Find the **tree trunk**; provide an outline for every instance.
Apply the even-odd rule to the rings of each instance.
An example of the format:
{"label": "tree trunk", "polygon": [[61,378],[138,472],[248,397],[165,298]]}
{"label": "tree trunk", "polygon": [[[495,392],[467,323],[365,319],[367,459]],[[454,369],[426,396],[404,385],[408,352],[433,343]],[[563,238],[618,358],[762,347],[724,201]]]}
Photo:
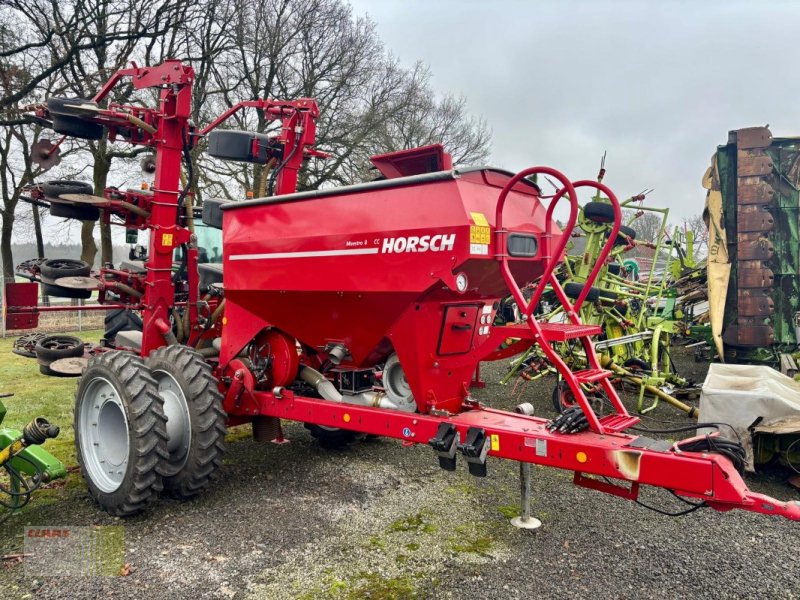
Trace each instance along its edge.
{"label": "tree trunk", "polygon": [[0,255],[3,265],[3,278],[9,278],[13,282],[14,272],[14,264],[12,251],[11,247],[13,230],[14,217],[12,209],[10,216],[6,211],[2,216],[2,230],[0,234]]}
{"label": "tree trunk", "polygon": [[[107,183],[107,179],[111,164],[111,160],[107,153],[108,140],[104,138],[98,141],[97,148],[94,154],[93,180],[95,196],[103,196]],[[101,218],[100,225],[101,259],[101,265],[113,262],[113,244],[110,225]],[[101,210],[101,217],[104,217],[104,211]]]}
{"label": "tree trunk", "polygon": [[36,204],[31,205],[33,217],[34,228],[37,252],[37,258],[44,258],[44,247],[41,223],[41,219],[38,206]]}
{"label": "tree trunk", "polygon": [[[41,259],[45,258],[44,253],[44,247],[39,209],[39,208],[36,204],[31,205],[33,219],[35,236],[37,253],[37,258]],[[41,301],[43,306],[49,306],[49,297],[42,292]]]}
{"label": "tree trunk", "polygon": [[98,249],[93,236],[94,225],[94,221],[81,221],[81,244],[82,248],[80,260],[84,261],[90,265],[93,265]]}

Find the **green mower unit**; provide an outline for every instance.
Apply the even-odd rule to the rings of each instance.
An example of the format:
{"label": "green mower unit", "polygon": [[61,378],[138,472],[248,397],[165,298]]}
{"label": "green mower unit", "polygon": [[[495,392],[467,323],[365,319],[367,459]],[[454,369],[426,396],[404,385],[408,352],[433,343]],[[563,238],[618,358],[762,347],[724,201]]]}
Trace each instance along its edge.
{"label": "green mower unit", "polygon": [[[0,474],[0,504],[12,510],[19,509],[28,503],[33,493],[43,484],[66,476],[66,470],[63,464],[41,446],[47,439],[56,438],[60,429],[42,417],[38,417],[24,427],[22,431],[6,427],[0,427],[0,467],[4,472]],[[8,410],[0,399],[0,426]],[[0,398],[6,398],[14,394],[0,394]]]}

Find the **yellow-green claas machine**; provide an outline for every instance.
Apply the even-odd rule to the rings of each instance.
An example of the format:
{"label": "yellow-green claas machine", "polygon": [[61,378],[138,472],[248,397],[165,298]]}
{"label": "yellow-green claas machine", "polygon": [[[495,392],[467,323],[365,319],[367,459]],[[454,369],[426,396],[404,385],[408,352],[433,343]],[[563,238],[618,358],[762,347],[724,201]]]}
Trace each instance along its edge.
{"label": "yellow-green claas machine", "polygon": [[58,436],[59,428],[40,416],[36,418],[24,427],[22,431],[2,426],[7,410],[2,400],[14,394],[0,394],[0,469],[0,504],[12,510],[20,508],[29,502],[32,494],[43,484],[66,476],[66,470],[63,464],[40,446],[48,439]]}

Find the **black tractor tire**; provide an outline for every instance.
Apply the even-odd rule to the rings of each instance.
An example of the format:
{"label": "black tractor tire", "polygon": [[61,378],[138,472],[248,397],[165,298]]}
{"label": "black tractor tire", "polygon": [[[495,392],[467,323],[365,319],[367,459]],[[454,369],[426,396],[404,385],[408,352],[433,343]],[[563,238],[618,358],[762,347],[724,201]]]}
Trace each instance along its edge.
{"label": "black tractor tire", "polygon": [[51,115],[81,116],[87,113],[79,108],[80,105],[90,105],[97,108],[97,103],[89,99],[74,97],[76,98],[60,97],[52,97],[47,100],[47,108]]}
{"label": "black tractor tire", "polygon": [[39,370],[40,374],[47,376],[55,376],[55,372],[51,371],[48,365],[40,364],[39,365]]}
{"label": "black tractor tire", "polygon": [[356,432],[343,429],[323,427],[315,424],[310,424],[306,423],[304,426],[317,441],[322,448],[330,450],[341,449],[354,442],[357,436]]}
{"label": "black tractor tire", "polygon": [[[632,228],[621,224],[614,246],[627,245],[628,243],[628,237],[632,240],[636,240],[637,232]],[[605,235],[607,239],[610,235],[610,231],[607,231]]]}
{"label": "black tractor tire", "polygon": [[562,380],[558,380],[554,388],[552,394],[552,399],[553,407],[556,412],[561,413],[567,409],[577,405],[577,401],[575,399],[573,394],[566,381]]}
{"label": "black tractor tire", "polygon": [[649,363],[642,359],[634,357],[626,360],[623,364],[624,368],[630,370],[634,372],[639,371],[650,371],[651,367]]}
{"label": "black tractor tire", "polygon": [[615,215],[613,205],[601,202],[588,202],[583,208],[583,214],[584,218],[595,223],[600,223],[602,224],[614,222]]}
{"label": "black tractor tire", "polygon": [[104,321],[104,339],[108,342],[113,342],[118,333],[124,331],[142,331],[143,323],[140,317],[130,310],[124,309],[115,309],[107,312]]}
{"label": "black tractor tire", "polygon": [[[219,383],[213,375],[211,367],[198,352],[188,346],[174,345],[160,348],[151,353],[146,360],[146,364],[158,385],[166,381],[174,393],[174,384],[178,385],[185,401],[185,408],[190,428],[188,432],[188,445],[174,449],[160,465],[159,469],[163,479],[164,490],[174,497],[186,499],[197,495],[215,479],[225,450],[224,442],[227,417],[222,407],[223,397],[218,387]],[[165,413],[169,418],[176,413],[170,409],[166,396],[162,396]],[[168,420],[168,450],[171,432]]]}
{"label": "black tractor tire", "polygon": [[52,127],[55,132],[71,137],[89,140],[98,140],[102,138],[104,133],[104,129],[102,125],[84,120],[78,117],[54,114],[52,117]]}
{"label": "black tractor tire", "polygon": [[[592,286],[586,296],[585,300],[591,302],[595,302],[602,298],[609,300],[613,300],[617,298],[617,293],[611,291],[593,287]],[[584,287],[584,284],[572,282],[564,285],[564,291],[567,297],[573,299],[577,299]]]}
{"label": "black tractor tire", "polygon": [[47,365],[39,364],[39,372],[43,375],[54,377],[66,378],[67,377],[74,377],[74,375],[68,375],[54,371]]}
{"label": "black tractor tire", "polygon": [[42,294],[46,296],[50,296],[75,299],[86,299],[90,298],[92,294],[92,290],[77,289],[64,287],[53,284],[42,283]]}
{"label": "black tractor tire", "polygon": [[28,358],[36,358],[35,347],[37,342],[46,336],[46,334],[40,333],[32,333],[21,336],[15,341],[12,350],[13,353]]}
{"label": "black tractor tire", "polygon": [[[91,496],[108,514],[124,517],[139,513],[157,499],[163,487],[159,466],[167,457],[167,420],[155,380],[140,357],[129,352],[119,351],[111,351],[98,354],[91,359],[78,384],[73,422],[77,460]],[[95,458],[85,456],[84,451],[91,448],[93,436],[100,435],[103,429],[84,431],[82,427],[83,411],[88,409],[93,402],[92,397],[84,398],[97,380],[105,380],[118,396],[127,424],[128,444],[125,471],[117,488],[106,492],[98,486],[92,476],[92,470],[97,467],[90,464]]]}
{"label": "black tractor tire", "polygon": [[49,284],[62,277],[82,277],[89,276],[91,271],[91,266],[87,263],[83,261],[71,259],[48,259],[40,264],[40,270],[43,281]]}
{"label": "black tractor tire", "polygon": [[93,186],[88,183],[70,180],[54,180],[42,184],[41,189],[47,199],[57,198],[63,194],[93,194]]}
{"label": "black tractor tire", "polygon": [[52,201],[50,205],[50,214],[55,217],[73,219],[84,221],[97,221],[100,217],[100,210],[94,206],[73,205],[62,202]]}
{"label": "black tractor tire", "polygon": [[35,348],[36,357],[39,364],[46,366],[52,362],[63,358],[80,357],[84,356],[84,345],[83,341],[76,337],[62,334],[55,334],[45,336],[37,341]]}

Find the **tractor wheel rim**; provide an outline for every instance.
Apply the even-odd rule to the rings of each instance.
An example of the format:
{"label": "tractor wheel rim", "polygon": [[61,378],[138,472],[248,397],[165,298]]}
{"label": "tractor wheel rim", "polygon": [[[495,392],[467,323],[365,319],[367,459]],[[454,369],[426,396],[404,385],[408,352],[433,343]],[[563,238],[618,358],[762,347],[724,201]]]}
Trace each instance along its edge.
{"label": "tractor wheel rim", "polygon": [[568,387],[565,390],[563,385],[560,391],[560,395],[559,400],[563,410],[565,410],[574,406],[578,404],[572,392]]}
{"label": "tractor wheel rim", "polygon": [[389,366],[388,373],[384,373],[385,383],[390,389],[393,394],[401,398],[409,398],[412,394],[411,390],[404,372],[399,362],[394,362]]}
{"label": "tractor wheel rim", "polygon": [[189,411],[188,402],[182,387],[170,373],[162,370],[157,370],[152,373],[158,385],[158,392],[164,403],[163,407],[167,420],[167,448],[169,455],[167,471],[164,475],[171,476],[177,474],[184,466],[188,457],[188,452],[191,441],[191,421]]}
{"label": "tractor wheel rim", "polygon": [[82,396],[80,409],[81,449],[85,468],[92,481],[102,492],[111,493],[117,490],[123,482],[128,467],[130,444],[128,422],[124,406],[116,388],[106,378],[98,377],[90,382]]}

